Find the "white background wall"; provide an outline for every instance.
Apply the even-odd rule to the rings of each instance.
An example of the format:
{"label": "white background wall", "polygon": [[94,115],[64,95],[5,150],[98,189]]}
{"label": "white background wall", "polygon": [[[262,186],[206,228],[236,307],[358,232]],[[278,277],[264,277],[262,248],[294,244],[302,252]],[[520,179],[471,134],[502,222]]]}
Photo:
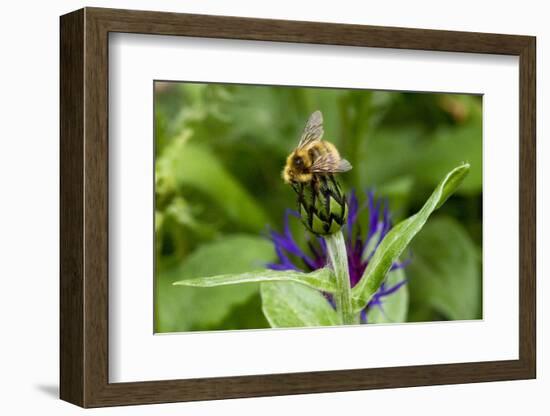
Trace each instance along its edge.
{"label": "white background wall", "polygon": [[175,1],[161,0],[91,1],[87,2],[63,0],[35,2],[4,2],[0,18],[1,41],[0,80],[0,188],[3,192],[0,207],[0,310],[2,337],[0,343],[0,409],[2,414],[45,414],[68,415],[83,413],[81,409],[58,400],[58,145],[59,35],[58,16],[83,6],[96,6],[303,20],[537,35],[538,107],[538,296],[538,380],[327,394],[117,408],[87,411],[87,414],[199,415],[222,414],[253,415],[307,414],[344,416],[346,412],[357,414],[419,415],[510,414],[547,415],[550,410],[550,364],[545,355],[549,332],[543,330],[550,309],[542,305],[550,286],[543,281],[549,264],[542,249],[550,236],[548,223],[541,217],[549,202],[542,188],[549,171],[542,165],[550,161],[550,146],[545,141],[545,105],[550,99],[550,64],[546,63],[550,53],[550,29],[545,1],[421,1],[371,2],[352,0],[340,0],[336,2],[260,1],[233,0],[225,2],[211,0]]}

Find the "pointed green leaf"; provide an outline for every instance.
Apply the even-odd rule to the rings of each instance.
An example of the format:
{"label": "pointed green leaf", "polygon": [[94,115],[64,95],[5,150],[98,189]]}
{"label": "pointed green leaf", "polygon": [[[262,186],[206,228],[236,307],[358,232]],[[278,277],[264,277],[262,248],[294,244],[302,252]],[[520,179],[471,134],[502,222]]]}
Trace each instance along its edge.
{"label": "pointed green leaf", "polygon": [[318,291],[297,283],[288,282],[261,283],[262,308],[265,316],[272,327],[275,328],[332,326],[341,324],[338,314],[336,312],[325,297]]}
{"label": "pointed green leaf", "polygon": [[199,287],[209,287],[229,285],[258,282],[296,282],[324,292],[334,292],[336,289],[331,270],[327,268],[322,268],[309,273],[305,273],[289,270],[285,271],[267,270],[263,270],[238,274],[226,274],[214,276],[189,279],[175,282],[174,285],[192,286]]}
{"label": "pointed green leaf", "polygon": [[413,238],[422,228],[431,214],[444,203],[457,188],[469,171],[469,164],[465,163],[457,167],[447,174],[439,184],[419,212],[398,224],[385,236],[369,263],[360,281],[352,290],[354,310],[358,312],[362,310],[377,290],[394,262],[396,261]]}
{"label": "pointed green leaf", "polygon": [[[228,329],[220,325],[235,308],[248,302],[251,298],[259,297],[259,284],[252,284],[241,286],[225,286],[213,288],[203,288],[171,285],[174,281],[201,276],[214,275],[224,273],[244,273],[274,260],[274,251],[271,242],[262,237],[234,234],[213,242],[203,244],[181,262],[159,271],[156,280],[155,300],[156,316],[155,332],[182,332],[187,331]],[[261,310],[259,306],[255,312],[261,316]]]}

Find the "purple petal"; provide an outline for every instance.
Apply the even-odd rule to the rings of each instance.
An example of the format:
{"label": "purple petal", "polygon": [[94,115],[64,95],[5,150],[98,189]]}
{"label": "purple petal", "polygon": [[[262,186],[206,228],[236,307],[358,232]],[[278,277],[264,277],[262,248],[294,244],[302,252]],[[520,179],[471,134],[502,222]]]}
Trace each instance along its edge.
{"label": "purple petal", "polygon": [[378,307],[382,312],[385,316],[385,312],[383,306],[383,298],[393,294],[398,290],[405,284],[407,283],[407,278],[388,288],[387,289],[385,281],[382,283],[379,289],[368,303],[366,307],[363,311],[365,314],[365,323],[368,310],[373,307]]}
{"label": "purple petal", "polygon": [[371,191],[367,191],[368,202],[369,214],[369,227],[366,240],[365,238],[365,245],[367,245],[371,237],[376,234],[379,229],[380,205],[380,201],[375,201],[374,197],[374,193]]}
{"label": "purple petal", "polygon": [[379,290],[375,296],[378,296],[378,298],[382,298],[383,297],[388,296],[396,292],[400,288],[407,283],[408,279],[403,279],[403,280],[399,282],[393,286],[389,288],[381,287],[382,290]]}
{"label": "purple petal", "polygon": [[412,259],[410,256],[409,258],[408,258],[401,262],[396,262],[392,264],[390,271],[401,269],[402,269],[406,267],[411,263]]}
{"label": "purple petal", "polygon": [[326,258],[327,252],[327,246],[325,240],[323,238],[319,237],[318,240],[323,254]]}
{"label": "purple petal", "polygon": [[389,204],[387,200],[384,200],[383,216],[382,225],[383,223],[381,235],[379,241],[380,243],[382,240],[389,231],[391,227],[391,223],[389,210],[388,206]]}
{"label": "purple petal", "polygon": [[360,313],[360,321],[362,324],[366,324],[368,323],[367,316],[367,310],[365,307]]}
{"label": "purple petal", "polygon": [[279,246],[275,245],[275,250],[278,257],[281,265],[285,267],[286,268],[282,270],[287,270],[291,269],[295,270],[299,270],[297,266],[293,264],[293,263],[289,258]]}
{"label": "purple petal", "polygon": [[352,190],[348,199],[348,208],[347,231],[348,241],[351,242],[353,238],[353,227],[356,223],[357,217],[359,210],[359,205],[358,200],[356,194],[354,190]]}
{"label": "purple petal", "polygon": [[[299,213],[288,208],[285,213],[284,222],[284,233],[282,234],[272,230],[270,232],[270,237],[272,240],[280,260],[284,264],[290,265],[292,263],[283,252],[283,250],[303,260],[306,266],[314,271],[315,262],[298,246],[293,237],[290,229],[289,218],[291,216],[299,217]],[[294,270],[298,268],[293,265]]]}
{"label": "purple petal", "polygon": [[290,263],[284,264],[273,263],[269,263],[265,266],[269,269],[274,270],[278,270],[282,271],[287,270],[294,270],[298,271],[298,270],[294,265]]}
{"label": "purple petal", "polygon": [[[371,224],[369,232],[369,240],[378,233],[378,239],[376,242],[376,244],[370,253],[368,253],[367,261],[370,261],[375,252],[382,241],[391,228],[391,222],[387,199],[383,201],[378,201],[376,208],[376,222],[374,222],[371,215]],[[382,210],[383,210],[382,218],[383,219],[379,220],[381,204],[383,206]],[[367,247],[368,243],[364,245]]]}
{"label": "purple petal", "polygon": [[293,240],[288,238],[287,236],[274,231],[270,231],[270,236],[275,245],[283,249],[289,253],[299,257],[303,254],[301,250],[295,243]]}

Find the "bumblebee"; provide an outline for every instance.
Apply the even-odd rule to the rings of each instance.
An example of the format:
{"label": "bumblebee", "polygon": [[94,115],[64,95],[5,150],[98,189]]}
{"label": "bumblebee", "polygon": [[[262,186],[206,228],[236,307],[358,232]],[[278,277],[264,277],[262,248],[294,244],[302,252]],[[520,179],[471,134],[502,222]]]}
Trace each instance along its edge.
{"label": "bumblebee", "polygon": [[330,176],[334,173],[346,172],[352,169],[351,165],[347,160],[342,159],[337,149],[332,143],[322,140],[324,132],[323,127],[323,119],[321,111],[315,111],[310,117],[305,127],[297,147],[287,158],[282,174],[284,181],[289,184],[293,184],[313,182],[314,184],[326,176]]}

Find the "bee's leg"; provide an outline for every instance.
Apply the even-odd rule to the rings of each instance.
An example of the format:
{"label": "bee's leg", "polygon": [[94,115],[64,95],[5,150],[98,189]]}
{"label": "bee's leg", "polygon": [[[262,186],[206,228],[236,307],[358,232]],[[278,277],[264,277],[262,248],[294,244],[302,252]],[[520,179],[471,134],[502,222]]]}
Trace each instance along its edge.
{"label": "bee's leg", "polygon": [[327,175],[326,174],[322,174],[324,175],[321,175],[322,187],[324,190],[327,189],[328,189]]}
{"label": "bee's leg", "polygon": [[325,206],[325,211],[326,213],[330,213],[330,198],[326,196],[330,195],[330,192],[328,184],[326,175],[322,174],[324,175],[320,175],[321,187],[321,191],[324,197],[324,201],[323,202]]}
{"label": "bee's leg", "polygon": [[333,174],[330,174],[328,175],[331,182],[334,190],[336,190],[337,194],[339,198],[342,198],[341,192],[340,188],[336,182],[336,181]]}
{"label": "bee's leg", "polygon": [[291,182],[291,185],[293,189],[299,197],[300,199],[302,196],[302,188],[299,183],[295,182]]}
{"label": "bee's leg", "polygon": [[294,183],[293,187],[296,192],[298,196],[297,200],[298,206],[298,210],[301,214],[303,208],[304,210],[308,205],[305,200],[306,196],[305,197],[304,192],[305,188],[303,183]]}
{"label": "bee's leg", "polygon": [[317,176],[318,175],[313,175],[312,180],[311,182],[315,193],[319,192],[319,186],[320,188],[319,180]]}
{"label": "bee's leg", "polygon": [[313,192],[311,192],[311,199],[312,197],[311,206],[313,207],[315,206],[317,194],[319,190],[319,182],[316,176],[314,175],[311,182],[311,185],[313,189]]}

